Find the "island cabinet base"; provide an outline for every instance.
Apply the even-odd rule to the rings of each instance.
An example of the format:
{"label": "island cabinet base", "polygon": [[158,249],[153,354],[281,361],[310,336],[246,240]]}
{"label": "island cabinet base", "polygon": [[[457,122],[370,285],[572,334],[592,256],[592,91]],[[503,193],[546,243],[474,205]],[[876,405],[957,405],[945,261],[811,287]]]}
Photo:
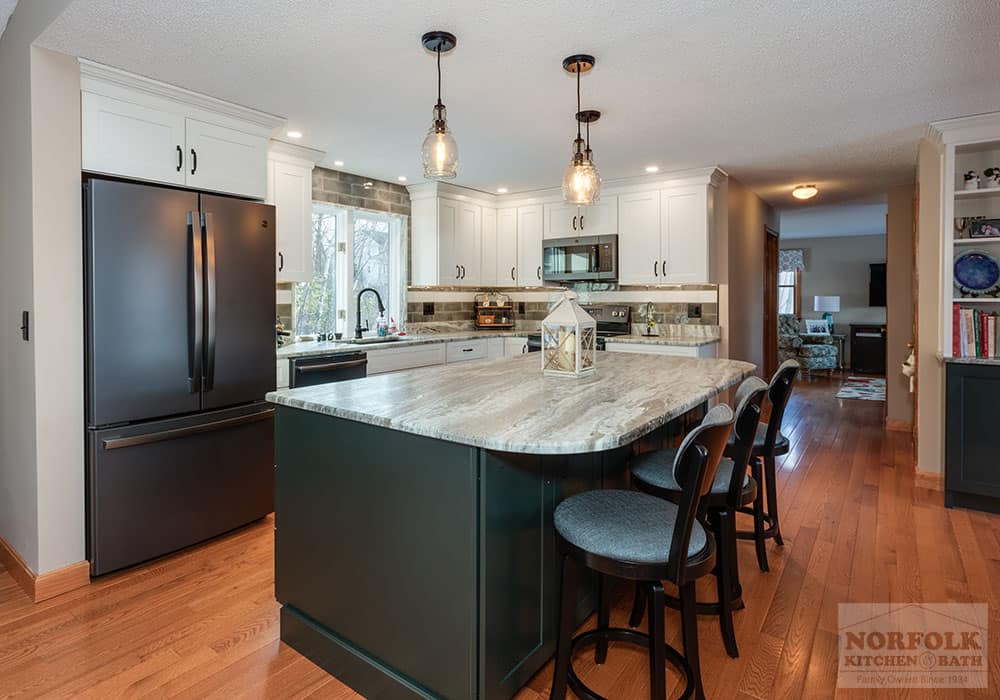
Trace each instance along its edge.
{"label": "island cabinet base", "polygon": [[[559,563],[552,514],[560,500],[579,491],[625,485],[630,446],[592,454],[536,455],[493,452],[284,406],[277,407],[275,575],[276,596],[281,603],[281,639],[368,698],[433,698],[507,700],[553,655],[557,628]],[[593,583],[581,587],[578,612],[581,623],[594,608]]]}
{"label": "island cabinet base", "polygon": [[1000,366],[993,364],[969,364],[961,362],[948,362],[946,366],[946,434],[945,503],[947,507],[961,507],[1000,514],[1000,443],[996,436],[996,421],[1000,411]]}

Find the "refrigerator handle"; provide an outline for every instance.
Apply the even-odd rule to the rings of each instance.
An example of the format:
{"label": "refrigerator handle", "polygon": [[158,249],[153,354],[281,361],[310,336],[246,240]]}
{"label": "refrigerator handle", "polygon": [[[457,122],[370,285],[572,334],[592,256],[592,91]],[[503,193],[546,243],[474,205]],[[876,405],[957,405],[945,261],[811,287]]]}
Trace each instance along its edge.
{"label": "refrigerator handle", "polygon": [[189,268],[188,272],[189,282],[188,307],[189,327],[188,343],[189,355],[188,363],[189,367],[188,385],[189,393],[199,393],[201,386],[203,334],[203,281],[202,277],[203,265],[201,227],[194,224],[199,212],[188,211],[187,216],[187,227],[189,246]]}
{"label": "refrigerator handle", "polygon": [[216,264],[215,241],[213,215],[209,213],[202,213],[202,220],[206,260],[205,261],[206,276],[205,285],[206,310],[205,317],[205,348],[204,391],[212,391],[214,383],[215,354],[217,330],[216,317]]}

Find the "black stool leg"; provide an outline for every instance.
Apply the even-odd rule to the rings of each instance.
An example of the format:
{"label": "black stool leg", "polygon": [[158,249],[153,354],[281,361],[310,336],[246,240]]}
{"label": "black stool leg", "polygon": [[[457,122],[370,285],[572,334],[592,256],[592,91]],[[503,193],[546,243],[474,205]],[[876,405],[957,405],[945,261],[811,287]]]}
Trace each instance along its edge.
{"label": "black stool leg", "polygon": [[716,577],[719,606],[720,629],[727,653],[733,658],[739,657],[732,616],[732,601],[734,590],[732,573],[736,562],[732,559],[731,544],[730,540],[734,538],[733,514],[729,509],[717,512],[714,519],[716,540],[719,544]]}
{"label": "black stool leg", "polygon": [[665,606],[664,591],[661,583],[657,581],[648,588],[649,606],[649,623],[648,627],[650,690],[650,700],[665,700],[666,692],[665,675],[666,671],[665,652],[665,624],[664,620]]}
{"label": "black stool leg", "polygon": [[752,474],[758,485],[758,489],[753,503],[754,537],[758,565],[761,571],[768,572],[769,568],[766,553],[764,527],[764,514],[763,493],[764,489],[761,462],[759,458],[754,458],[752,462]]}
{"label": "black stool leg", "polygon": [[552,700],[564,700],[566,696],[572,648],[572,637],[575,626],[576,598],[577,588],[577,566],[568,555],[564,555],[560,587],[561,605],[555,664],[552,688],[550,696]]}
{"label": "black stool leg", "polygon": [[645,610],[646,589],[644,585],[641,581],[636,581],[633,607],[628,624],[632,628],[637,628],[641,623]]}
{"label": "black stool leg", "polygon": [[[608,577],[604,574],[598,574],[598,612],[597,631],[606,633],[609,626],[610,614],[610,595],[608,583]],[[606,634],[602,634],[599,638],[595,648],[595,664],[601,665],[606,661],[608,649],[608,638]]]}
{"label": "black stool leg", "polygon": [[766,485],[767,489],[767,508],[770,518],[776,544],[783,547],[783,540],[780,532],[776,488],[776,468],[774,456],[769,456],[765,458]]}
{"label": "black stool leg", "polygon": [[701,679],[699,652],[697,633],[697,621],[695,587],[695,581],[689,581],[680,587],[680,598],[682,634],[684,645],[684,655],[692,674],[695,687],[695,699],[704,700],[705,697]]}

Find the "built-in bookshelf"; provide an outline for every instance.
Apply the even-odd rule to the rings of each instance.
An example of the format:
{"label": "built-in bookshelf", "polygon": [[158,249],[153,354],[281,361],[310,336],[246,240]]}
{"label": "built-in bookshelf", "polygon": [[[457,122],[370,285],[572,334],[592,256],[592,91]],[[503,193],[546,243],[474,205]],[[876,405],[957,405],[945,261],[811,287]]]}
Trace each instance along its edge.
{"label": "built-in bookshelf", "polygon": [[[987,169],[1000,166],[1000,120],[994,114],[935,123],[931,132],[940,136],[943,170],[941,219],[942,231],[942,281],[941,336],[940,349],[945,357],[968,356],[971,348],[978,354],[989,352],[1000,354],[1000,350],[994,350],[997,331],[989,338],[989,329],[997,325],[996,314],[1000,315],[1000,290],[980,296],[966,292],[955,282],[955,261],[963,255],[979,251],[1000,261],[1000,236],[973,237],[972,232],[974,221],[1000,219],[1000,187],[987,180],[983,173]],[[965,189],[964,173],[974,171],[981,179],[977,189]],[[963,329],[968,335],[962,338]]]}

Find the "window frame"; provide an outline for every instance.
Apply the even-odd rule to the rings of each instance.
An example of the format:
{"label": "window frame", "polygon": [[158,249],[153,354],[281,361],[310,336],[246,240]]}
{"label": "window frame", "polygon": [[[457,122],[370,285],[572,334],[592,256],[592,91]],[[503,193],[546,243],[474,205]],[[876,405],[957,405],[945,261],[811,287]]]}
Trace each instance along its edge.
{"label": "window frame", "polygon": [[[781,294],[781,290],[787,288],[792,288],[793,292],[793,300],[794,314],[795,318],[800,319],[802,312],[801,304],[802,300],[802,270],[798,267],[794,272],[795,274],[793,284],[781,284],[780,271],[777,286],[777,295],[780,305]],[[779,314],[782,313],[780,307],[777,310]]]}
{"label": "window frame", "polygon": [[[335,290],[336,314],[335,331],[344,333],[345,337],[353,337],[356,322],[357,300],[354,289],[354,217],[383,220],[389,224],[390,241],[389,280],[390,298],[382,300],[387,309],[387,317],[394,317],[398,325],[405,323],[406,295],[404,252],[406,248],[406,232],[405,219],[402,215],[328,202],[312,200],[311,215],[318,209],[336,216],[336,286]],[[292,327],[297,328],[298,311],[293,290]]]}

